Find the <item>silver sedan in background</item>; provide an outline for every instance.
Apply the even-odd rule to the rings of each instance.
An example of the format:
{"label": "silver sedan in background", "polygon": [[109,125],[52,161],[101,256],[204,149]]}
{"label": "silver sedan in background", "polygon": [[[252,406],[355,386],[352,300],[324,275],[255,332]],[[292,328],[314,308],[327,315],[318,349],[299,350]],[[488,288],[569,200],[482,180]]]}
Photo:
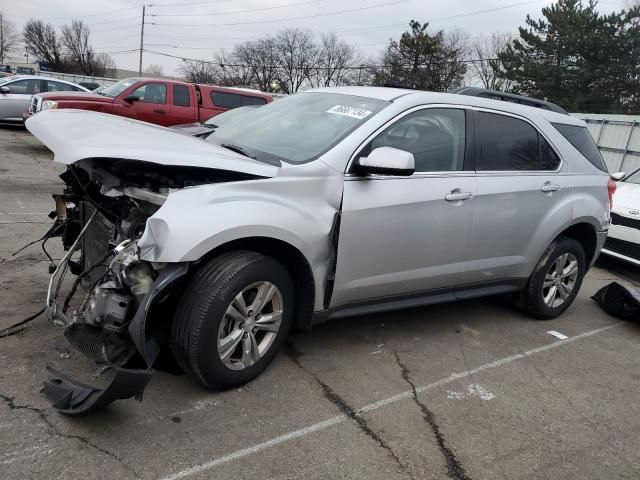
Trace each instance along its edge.
{"label": "silver sedan in background", "polygon": [[28,110],[31,96],[37,93],[61,91],[79,91],[88,92],[89,90],[81,86],[71,82],[31,75],[17,75],[13,76],[0,78],[0,122],[9,123],[23,123],[23,113]]}

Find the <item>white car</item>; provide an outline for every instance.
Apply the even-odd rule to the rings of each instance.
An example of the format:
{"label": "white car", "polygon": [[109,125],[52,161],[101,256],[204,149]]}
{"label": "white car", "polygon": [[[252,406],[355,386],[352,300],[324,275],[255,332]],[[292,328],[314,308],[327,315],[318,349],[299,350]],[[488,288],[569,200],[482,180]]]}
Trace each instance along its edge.
{"label": "white car", "polygon": [[23,123],[23,113],[28,111],[31,98],[34,94],[45,92],[68,91],[76,91],[89,92],[89,90],[81,86],[71,82],[32,75],[16,75],[14,76],[0,78],[0,122],[15,123]]}
{"label": "white car", "polygon": [[602,250],[603,254],[609,255],[640,266],[640,169],[639,169],[621,179],[617,184],[617,189],[613,198],[611,213],[611,224],[609,230],[608,237]]}

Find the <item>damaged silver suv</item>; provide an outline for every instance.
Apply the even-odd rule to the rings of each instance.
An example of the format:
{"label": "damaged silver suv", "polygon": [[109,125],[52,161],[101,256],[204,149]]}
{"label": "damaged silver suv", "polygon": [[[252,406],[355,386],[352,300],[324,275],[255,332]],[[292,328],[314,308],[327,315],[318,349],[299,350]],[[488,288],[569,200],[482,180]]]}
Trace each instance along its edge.
{"label": "damaged silver suv", "polygon": [[[306,329],[324,320],[514,291],[517,307],[539,320],[557,317],[571,305],[607,234],[612,187],[606,167],[582,121],[571,117],[556,105],[527,98],[480,91],[447,94],[372,87],[317,89],[274,102],[222,127],[204,141],[130,119],[84,111],[44,111],[27,120],[26,127],[55,153],[55,161],[66,165],[64,192],[55,195],[57,219],[51,234],[60,235],[67,253],[52,274],[46,306],[51,319],[62,327],[70,343],[97,362],[116,369],[111,385],[101,391],[54,372],[44,391],[56,407],[67,414],[87,411],[119,398],[140,397],[159,356],[170,352],[183,370],[207,388],[224,389],[242,384],[257,376],[274,358],[291,329]],[[76,276],[73,283],[62,281],[69,272]]]}

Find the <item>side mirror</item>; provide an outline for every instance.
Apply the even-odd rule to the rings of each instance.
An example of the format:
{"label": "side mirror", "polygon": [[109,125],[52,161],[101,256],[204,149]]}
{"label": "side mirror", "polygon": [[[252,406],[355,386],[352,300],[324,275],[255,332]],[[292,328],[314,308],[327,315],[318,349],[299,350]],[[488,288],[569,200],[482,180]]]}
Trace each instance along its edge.
{"label": "side mirror", "polygon": [[123,100],[126,102],[131,104],[135,102],[140,100],[140,97],[139,97],[135,95],[129,95]]}
{"label": "side mirror", "polygon": [[615,181],[619,181],[623,179],[626,175],[626,173],[624,172],[616,172],[614,173],[613,173],[609,176]]}
{"label": "side mirror", "polygon": [[362,157],[357,160],[355,165],[357,172],[365,175],[372,174],[399,176],[409,176],[413,174],[415,170],[415,162],[413,154],[409,152],[391,147],[380,147],[373,150],[368,157]]}
{"label": "side mirror", "polygon": [[10,88],[6,86],[1,86],[0,89],[0,93],[5,94],[11,93],[10,92]]}

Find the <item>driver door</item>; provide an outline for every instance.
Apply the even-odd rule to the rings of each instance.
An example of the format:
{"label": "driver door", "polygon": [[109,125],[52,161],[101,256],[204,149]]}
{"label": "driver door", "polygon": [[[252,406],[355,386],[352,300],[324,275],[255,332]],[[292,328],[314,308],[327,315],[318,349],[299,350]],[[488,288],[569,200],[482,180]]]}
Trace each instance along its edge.
{"label": "driver door", "polygon": [[387,146],[409,151],[414,155],[416,169],[413,175],[406,177],[378,175],[360,176],[348,174],[345,178],[335,277],[331,308],[359,301],[376,301],[406,294],[421,295],[429,291],[444,292],[454,288],[459,281],[465,261],[475,207],[476,179],[469,148],[472,125],[469,112],[462,108],[438,108],[420,108],[404,114],[379,132],[355,157],[365,157],[375,148]]}

